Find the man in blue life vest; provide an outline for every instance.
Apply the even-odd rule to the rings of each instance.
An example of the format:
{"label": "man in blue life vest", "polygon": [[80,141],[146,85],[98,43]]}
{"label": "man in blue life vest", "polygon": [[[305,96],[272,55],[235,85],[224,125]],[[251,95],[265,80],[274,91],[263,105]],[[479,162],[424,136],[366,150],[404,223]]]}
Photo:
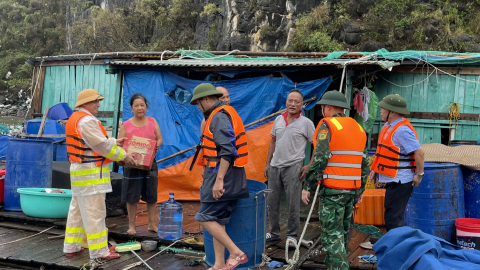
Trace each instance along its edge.
{"label": "man in blue life vest", "polygon": [[388,231],[395,228],[403,226],[405,209],[414,187],[419,185],[424,175],[424,151],[421,147],[415,129],[411,124],[404,116],[410,114],[405,99],[397,94],[392,94],[385,97],[378,104],[381,109],[381,114],[382,120],[386,122],[380,133],[375,158],[371,166],[370,180],[379,175],[379,182],[386,183],[385,204],[385,212],[384,216],[386,229]]}

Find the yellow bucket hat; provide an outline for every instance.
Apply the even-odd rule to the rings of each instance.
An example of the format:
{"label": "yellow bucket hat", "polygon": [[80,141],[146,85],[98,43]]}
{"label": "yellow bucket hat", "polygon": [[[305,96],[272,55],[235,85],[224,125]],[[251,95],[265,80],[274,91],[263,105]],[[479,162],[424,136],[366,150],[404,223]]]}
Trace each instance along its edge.
{"label": "yellow bucket hat", "polygon": [[97,100],[102,100],[105,98],[99,94],[96,90],[92,89],[84,89],[78,94],[77,98],[77,102],[75,106],[75,108],[77,108],[86,103]]}

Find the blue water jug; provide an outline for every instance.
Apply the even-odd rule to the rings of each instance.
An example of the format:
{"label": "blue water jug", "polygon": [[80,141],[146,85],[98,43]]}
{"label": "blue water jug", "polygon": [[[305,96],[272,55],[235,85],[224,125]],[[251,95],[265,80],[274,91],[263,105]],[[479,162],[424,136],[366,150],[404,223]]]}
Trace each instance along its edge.
{"label": "blue water jug", "polygon": [[159,217],[158,234],[159,238],[169,240],[175,240],[180,238],[183,234],[182,224],[183,220],[183,206],[179,203],[174,200],[174,193],[169,193],[169,200],[159,206]]}

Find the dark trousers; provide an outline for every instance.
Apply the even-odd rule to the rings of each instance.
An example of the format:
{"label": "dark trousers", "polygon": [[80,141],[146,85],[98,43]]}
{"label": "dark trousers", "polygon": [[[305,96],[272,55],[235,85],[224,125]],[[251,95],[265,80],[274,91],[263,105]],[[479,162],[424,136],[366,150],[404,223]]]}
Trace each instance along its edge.
{"label": "dark trousers", "polygon": [[404,184],[391,182],[386,184],[385,203],[384,202],[385,212],[384,217],[386,230],[388,231],[395,228],[404,226],[404,214],[408,201],[412,194],[413,190],[412,181]]}

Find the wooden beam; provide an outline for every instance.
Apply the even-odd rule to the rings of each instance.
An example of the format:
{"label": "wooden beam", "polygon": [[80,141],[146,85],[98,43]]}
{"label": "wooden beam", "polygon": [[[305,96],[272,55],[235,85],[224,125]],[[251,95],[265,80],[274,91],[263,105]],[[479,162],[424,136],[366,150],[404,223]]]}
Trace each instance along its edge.
{"label": "wooden beam", "polygon": [[[114,111],[100,111],[95,115],[98,119],[98,117],[106,117],[104,118],[114,117]],[[33,117],[42,117],[43,115],[43,113],[32,113]],[[119,115],[120,118],[123,117],[123,114],[120,110]]]}
{"label": "wooden beam", "polygon": [[46,68],[47,67],[44,66],[40,67],[36,67],[34,71],[34,76],[33,95],[31,105],[30,104],[31,107],[27,116],[27,118],[32,119],[34,114],[37,113],[42,113],[42,105],[43,93],[45,77]]}
{"label": "wooden beam", "polygon": [[122,116],[122,111],[121,105],[120,107],[122,97],[123,79],[123,71],[121,70],[120,69],[116,75],[117,76],[115,86],[115,107],[113,113],[112,137],[116,138],[118,133],[119,127],[119,120]]}
{"label": "wooden beam", "polygon": [[[63,66],[82,65],[102,65],[106,64],[104,59],[100,59],[102,60],[94,60],[90,62],[90,60],[75,60],[57,61],[43,62],[42,66]],[[40,62],[36,62],[35,65],[38,66],[40,65]]]}
{"label": "wooden beam", "polygon": [[[445,120],[449,120],[450,118],[449,114],[447,113],[431,112],[412,112],[408,115],[405,115],[406,118],[427,119]],[[459,120],[463,120],[478,121],[479,117],[479,114],[467,113],[461,113],[459,118],[457,119]]]}

